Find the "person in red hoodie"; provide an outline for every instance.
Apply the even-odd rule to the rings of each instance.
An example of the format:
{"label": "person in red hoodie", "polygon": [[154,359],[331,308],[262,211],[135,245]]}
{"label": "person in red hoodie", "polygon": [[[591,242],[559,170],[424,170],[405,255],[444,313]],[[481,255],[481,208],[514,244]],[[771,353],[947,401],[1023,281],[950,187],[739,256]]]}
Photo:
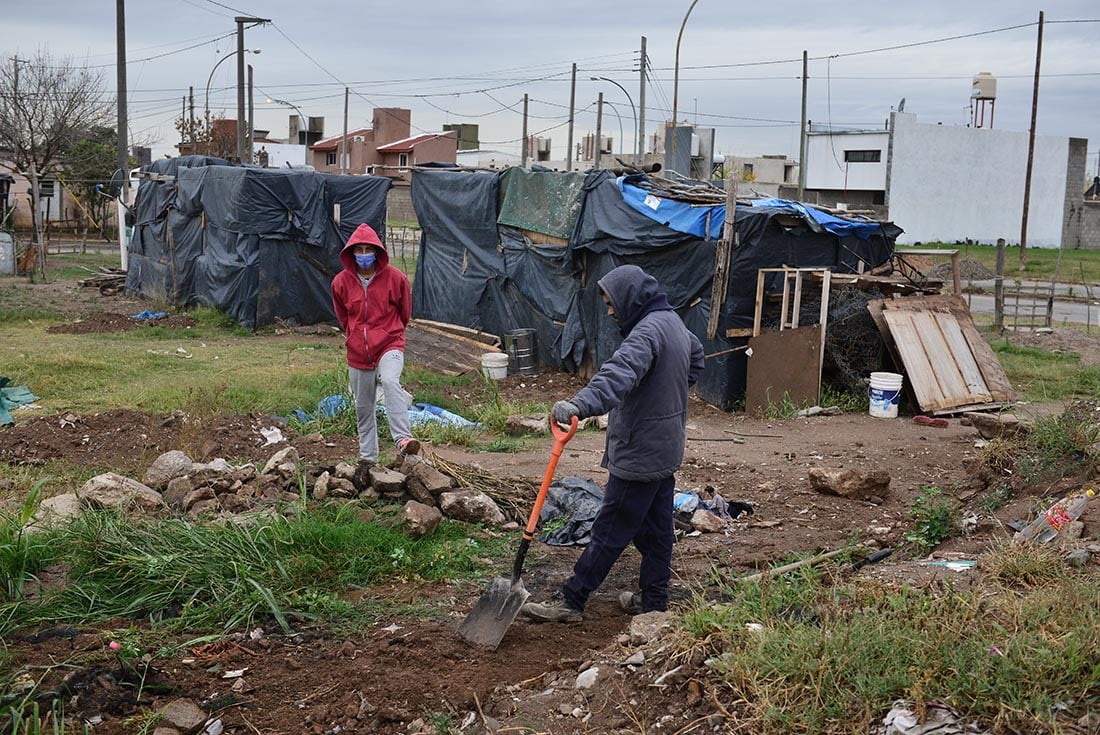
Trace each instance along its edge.
{"label": "person in red hoodie", "polygon": [[377,463],[379,451],[375,411],[377,385],[381,384],[390,432],[400,454],[417,454],[421,445],[411,436],[406,395],[400,384],[404,360],[405,331],[411,316],[411,293],[408,279],[400,270],[390,265],[388,253],[374,229],[364,222],[355,230],[339,254],[344,269],[334,277],[331,286],[334,310],[345,337],[350,389],[355,399],[360,463]]}

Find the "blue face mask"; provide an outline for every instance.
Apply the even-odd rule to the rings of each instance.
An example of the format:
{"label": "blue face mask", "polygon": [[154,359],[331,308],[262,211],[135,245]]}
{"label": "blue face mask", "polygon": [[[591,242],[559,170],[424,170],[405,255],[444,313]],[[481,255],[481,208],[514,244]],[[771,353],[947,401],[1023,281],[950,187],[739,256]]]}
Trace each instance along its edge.
{"label": "blue face mask", "polygon": [[364,270],[368,270],[376,263],[376,255],[372,253],[370,254],[355,254],[355,260],[358,267]]}

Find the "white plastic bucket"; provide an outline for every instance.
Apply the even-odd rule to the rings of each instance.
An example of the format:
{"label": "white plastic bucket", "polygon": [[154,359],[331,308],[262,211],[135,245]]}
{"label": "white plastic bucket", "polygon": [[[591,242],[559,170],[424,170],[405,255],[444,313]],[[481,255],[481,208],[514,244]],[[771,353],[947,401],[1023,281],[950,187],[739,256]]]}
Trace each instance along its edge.
{"label": "white plastic bucket", "polygon": [[484,353],[481,358],[482,370],[483,374],[488,378],[494,380],[499,380],[508,376],[509,356],[507,353]]}
{"label": "white plastic bucket", "polygon": [[869,412],[871,416],[891,418],[897,417],[900,397],[904,377],[900,374],[888,372],[872,372],[870,377]]}

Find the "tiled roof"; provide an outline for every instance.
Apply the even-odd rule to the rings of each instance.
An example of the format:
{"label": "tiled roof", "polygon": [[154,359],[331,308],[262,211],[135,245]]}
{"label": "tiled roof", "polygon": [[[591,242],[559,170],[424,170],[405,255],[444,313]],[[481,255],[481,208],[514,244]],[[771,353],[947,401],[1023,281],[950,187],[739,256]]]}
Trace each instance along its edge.
{"label": "tiled roof", "polygon": [[[329,151],[336,150],[344,136],[340,135],[324,139],[310,146],[310,149],[316,151]],[[372,128],[366,127],[351,131],[347,134],[349,141],[358,135],[363,135],[372,131]]]}

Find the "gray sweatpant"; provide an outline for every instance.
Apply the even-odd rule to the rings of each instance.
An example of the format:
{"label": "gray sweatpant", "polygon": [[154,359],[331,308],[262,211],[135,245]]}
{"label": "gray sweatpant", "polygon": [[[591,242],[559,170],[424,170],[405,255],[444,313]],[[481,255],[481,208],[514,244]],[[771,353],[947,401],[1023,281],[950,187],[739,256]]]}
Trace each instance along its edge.
{"label": "gray sweatpant", "polygon": [[400,379],[403,369],[403,352],[399,350],[390,350],[383,355],[374,371],[362,370],[349,366],[349,386],[355,401],[360,457],[377,462],[379,451],[375,409],[377,386],[381,385],[390,432],[395,442],[411,436],[406,395],[400,384]]}

